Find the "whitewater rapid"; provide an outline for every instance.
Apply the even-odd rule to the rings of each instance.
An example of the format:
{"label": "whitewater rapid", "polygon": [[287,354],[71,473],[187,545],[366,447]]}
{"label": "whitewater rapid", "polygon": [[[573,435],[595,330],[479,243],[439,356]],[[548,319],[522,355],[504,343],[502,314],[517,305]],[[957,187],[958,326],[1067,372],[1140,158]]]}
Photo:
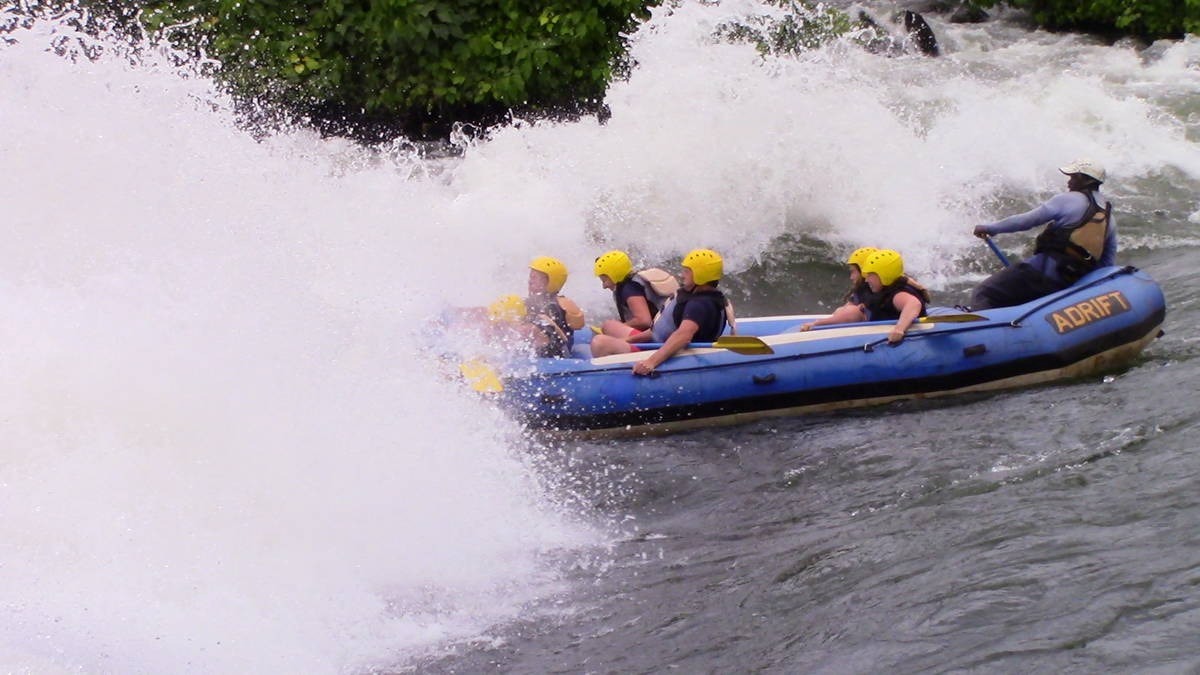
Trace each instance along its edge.
{"label": "whitewater rapid", "polygon": [[611,247],[628,248],[643,262],[667,265],[698,245],[721,250],[734,274],[764,260],[783,237],[813,237],[838,250],[880,244],[903,250],[910,269],[935,286],[971,275],[961,261],[981,255],[969,226],[1062,189],[1056,167],[1078,156],[1092,156],[1108,164],[1112,196],[1139,205],[1141,183],[1171,177],[1185,194],[1168,207],[1183,222],[1200,223],[1200,160],[1192,92],[1200,90],[1200,44],[1194,38],[1145,52],[1074,37],[996,33],[937,24],[945,58],[882,58],[842,44],[794,58],[764,58],[748,46],[714,43],[713,27],[756,6],[748,1],[661,9],[632,39],[633,73],[610,89],[611,120],[551,124],[520,121],[462,146],[459,158],[429,158],[408,144],[368,149],[297,128],[259,139],[239,128],[232,104],[213,84],[148,46],[134,54],[100,39],[97,60],[61,58],[48,45],[94,41],[53,20],[14,30],[0,47],[0,199],[7,236],[0,251],[4,381],[0,388],[0,533],[8,547],[0,569],[0,660],[18,669],[111,672],[343,671],[384,666],[446,641],[480,639],[492,627],[570,594],[558,581],[561,565],[600,564],[613,529],[538,468],[537,451],[512,423],[450,381],[426,339],[428,319],[447,305],[474,305],[523,288],[527,260],[542,253],[564,258],[573,273],[565,291],[596,315],[608,311],[608,298],[589,273],[593,257]]}
{"label": "whitewater rapid", "polygon": [[228,103],[207,80],[182,77],[148,53],[133,66],[118,55],[73,63],[46,51],[44,37],[65,27],[39,25],[0,52],[4,224],[3,273],[3,446],[0,456],[0,533],[7,545],[0,571],[0,661],[17,670],[107,672],[333,672],[394,663],[405,650],[478,633],[520,611],[526,601],[556,591],[555,571],[544,558],[598,541],[596,533],[547,498],[546,487],[519,450],[518,429],[448,380],[418,336],[422,322],[470,272],[457,263],[488,251],[479,241],[467,252],[433,234],[426,213],[453,208],[452,188],[435,180],[405,180],[397,167],[347,144],[298,131],[257,142],[237,127]]}

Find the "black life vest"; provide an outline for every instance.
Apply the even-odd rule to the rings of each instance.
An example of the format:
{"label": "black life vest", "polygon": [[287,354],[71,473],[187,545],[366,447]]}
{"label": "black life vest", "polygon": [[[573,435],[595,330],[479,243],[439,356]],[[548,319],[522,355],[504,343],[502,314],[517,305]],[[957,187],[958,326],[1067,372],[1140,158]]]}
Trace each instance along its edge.
{"label": "black life vest", "polygon": [[864,280],[860,280],[856,285],[855,283],[845,295],[843,299],[843,303],[856,304],[862,303],[866,297],[870,295],[869,285]]}
{"label": "black life vest", "polygon": [[619,283],[612,290],[614,301],[616,305],[620,322],[626,322],[631,316],[631,312],[626,301],[623,297],[622,293],[630,284],[642,289],[642,295],[646,296],[646,300],[652,322],[659,312],[659,307],[650,299],[645,287],[635,276],[630,276],[626,280]]}
{"label": "black life vest", "polygon": [[1102,209],[1096,201],[1094,191],[1083,192],[1089,203],[1084,215],[1078,223],[1069,226],[1055,227],[1046,227],[1036,240],[1036,252],[1053,254],[1059,257],[1065,256],[1071,258],[1070,271],[1080,275],[1095,268],[1103,254],[1105,241],[1111,216],[1111,203],[1107,202]]}
{"label": "black life vest", "polygon": [[538,347],[536,356],[549,358],[569,356],[574,340],[574,331],[570,325],[566,312],[555,295],[530,296],[527,300],[527,320],[547,337],[547,344]]}
{"label": "black life vest", "polygon": [[925,316],[927,304],[932,300],[927,290],[923,286],[912,281],[906,276],[902,276],[889,286],[883,287],[879,293],[871,293],[868,289],[865,295],[860,297],[868,313],[869,321],[896,320],[900,318],[900,311],[895,308],[894,301],[895,296],[901,292],[907,292],[915,296],[921,303],[921,308],[918,316]]}
{"label": "black life vest", "polygon": [[665,310],[652,327],[655,340],[663,341],[678,328],[684,318],[684,309],[689,302],[708,302],[717,310],[715,314],[718,318],[714,325],[700,327],[692,341],[705,342],[715,340],[724,332],[728,319],[726,312],[727,301],[722,292],[715,290],[697,291],[687,291],[680,288],[668,306],[672,309],[668,315]]}

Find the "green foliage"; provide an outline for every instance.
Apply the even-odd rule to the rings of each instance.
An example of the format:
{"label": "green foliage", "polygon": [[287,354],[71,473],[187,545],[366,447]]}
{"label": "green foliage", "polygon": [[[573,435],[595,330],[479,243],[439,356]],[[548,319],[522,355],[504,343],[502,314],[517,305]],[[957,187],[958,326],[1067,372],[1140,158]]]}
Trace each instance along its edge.
{"label": "green foliage", "polygon": [[1200,0],[970,0],[975,7],[991,7],[1000,4],[1029,11],[1034,21],[1047,28],[1054,30],[1076,29],[1133,35],[1149,39],[1180,37],[1185,33],[1200,34]]}
{"label": "green foliage", "polygon": [[[0,36],[20,26],[29,26],[34,19],[51,19],[62,22],[83,33],[94,36],[102,33],[134,45],[144,36],[137,20],[139,8],[135,2],[105,2],[101,0],[21,0],[0,11]],[[94,45],[96,52],[103,48],[99,45]]]}
{"label": "green foliage", "polygon": [[519,0],[150,0],[143,17],[149,29],[160,31],[179,46],[202,50],[222,63],[221,75],[238,93],[253,99],[298,108],[328,104],[369,114],[394,114],[414,120],[469,116],[480,111],[562,105],[602,97],[612,75],[613,64],[624,51],[621,37],[656,0],[547,0],[537,3]]}
{"label": "green foliage", "polygon": [[784,11],[751,16],[717,25],[716,35],[719,39],[754,44],[760,53],[774,55],[795,54],[817,48],[852,31],[856,28],[848,15],[841,11],[822,4],[817,5],[807,0],[763,0],[763,4],[778,7]]}

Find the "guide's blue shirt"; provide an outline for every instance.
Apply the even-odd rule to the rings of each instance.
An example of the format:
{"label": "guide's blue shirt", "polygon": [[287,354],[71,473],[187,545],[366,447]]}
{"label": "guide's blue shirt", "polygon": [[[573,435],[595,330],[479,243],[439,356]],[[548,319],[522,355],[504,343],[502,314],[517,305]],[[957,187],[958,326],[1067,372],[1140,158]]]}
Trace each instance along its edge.
{"label": "guide's blue shirt", "polygon": [[[981,226],[990,235],[1028,230],[1048,223],[1047,228],[1073,227],[1083,219],[1090,205],[1087,195],[1082,192],[1070,191],[1056,195],[1035,209]],[[1101,267],[1114,265],[1117,246],[1115,218],[1109,217],[1103,252],[1096,264]],[[1055,256],[1044,253],[1037,253],[1024,261],[1047,276],[1056,279],[1060,277]],[[1107,200],[1098,190],[1093,195],[1097,203],[1103,208]]]}

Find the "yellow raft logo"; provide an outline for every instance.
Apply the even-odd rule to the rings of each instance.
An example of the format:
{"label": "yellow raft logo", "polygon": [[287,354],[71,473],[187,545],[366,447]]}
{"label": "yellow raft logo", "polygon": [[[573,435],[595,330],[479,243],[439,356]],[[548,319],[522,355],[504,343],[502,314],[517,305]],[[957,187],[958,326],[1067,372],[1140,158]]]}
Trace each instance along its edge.
{"label": "yellow raft logo", "polygon": [[1055,311],[1046,317],[1047,321],[1053,325],[1059,334],[1064,334],[1093,322],[1126,312],[1131,309],[1131,305],[1125,296],[1119,291],[1115,291],[1085,300],[1060,310]]}

